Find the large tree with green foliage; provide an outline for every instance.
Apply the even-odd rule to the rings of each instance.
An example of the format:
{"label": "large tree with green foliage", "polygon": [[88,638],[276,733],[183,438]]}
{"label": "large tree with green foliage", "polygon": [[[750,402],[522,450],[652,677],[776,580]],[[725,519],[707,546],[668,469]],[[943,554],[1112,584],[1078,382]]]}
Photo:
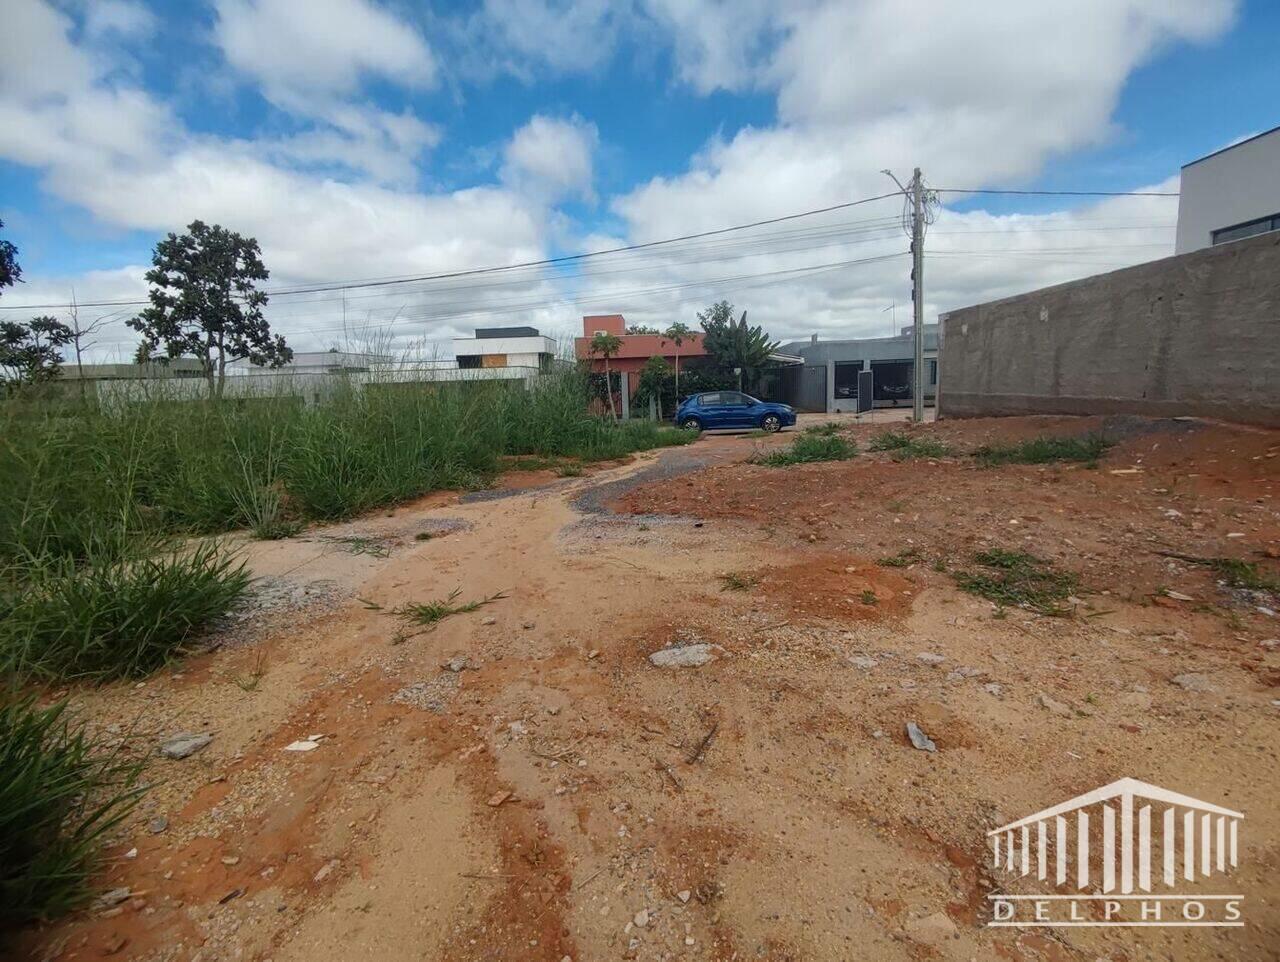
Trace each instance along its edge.
{"label": "large tree with green foliage", "polygon": [[746,310],[736,322],[733,316],[734,307],[726,301],[720,301],[697,315],[705,333],[703,347],[719,367],[729,370],[739,369],[739,384],[753,382],[768,362],[768,356],[778,349],[778,342],[772,341],[760,326],[748,327],[746,320]]}
{"label": "large tree with green foliage", "polygon": [[[0,238],[0,294],[5,287],[12,286],[20,281],[22,272],[17,260],[17,248],[9,241]],[[0,228],[4,228],[3,221],[0,221]]]}
{"label": "large tree with green foliage", "polygon": [[263,366],[278,367],[292,359],[292,351],[281,336],[272,334],[261,310],[269,298],[256,284],[268,278],[257,241],[216,225],[193,221],[182,236],[171,233],[154,247],[153,268],[144,276],[152,286],[149,296],[152,305],[127,323],[144,336],[138,351],[138,361],[162,361],[192,355],[201,361],[211,394],[221,395],[229,361],[246,359]]}
{"label": "large tree with green foliage", "polygon": [[8,386],[28,386],[51,381],[59,375],[63,357],[60,349],[73,340],[73,331],[54,317],[40,316],[27,323],[7,321],[0,322],[0,370]]}

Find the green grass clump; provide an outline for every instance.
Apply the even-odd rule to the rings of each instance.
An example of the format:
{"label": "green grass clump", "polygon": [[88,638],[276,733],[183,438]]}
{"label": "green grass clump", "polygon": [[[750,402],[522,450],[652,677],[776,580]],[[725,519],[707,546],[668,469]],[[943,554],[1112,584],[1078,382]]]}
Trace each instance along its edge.
{"label": "green grass clump", "polygon": [[1170,555],[1190,563],[1209,568],[1229,587],[1280,594],[1280,582],[1263,571],[1257,563],[1226,557],[1210,557],[1206,558],[1177,554]]}
{"label": "green grass clump", "polygon": [[[473,612],[484,606],[508,597],[505,593],[501,592],[476,600],[460,603],[455,602],[461,593],[461,589],[455,589],[445,599],[422,603],[418,603],[397,607],[391,613],[424,630],[429,630],[448,617],[455,615]],[[408,636],[400,635],[397,641],[407,640]]]}
{"label": "green grass clump", "polygon": [[0,671],[20,678],[101,680],[143,676],[161,667],[197,635],[233,610],[247,590],[250,578],[243,565],[215,543],[203,543],[193,549],[81,562],[48,556],[10,564],[0,585]]}
{"label": "green grass clump", "polygon": [[855,443],[837,435],[810,434],[802,433],[790,446],[774,451],[755,459],[755,463],[776,467],[816,462],[846,460],[856,456],[857,448]]}
{"label": "green grass clump", "polygon": [[947,446],[938,439],[913,435],[906,432],[887,430],[876,433],[869,445],[870,450],[892,452],[896,459],[928,458],[943,457],[949,453]]}
{"label": "green grass clump", "polygon": [[1026,608],[1048,615],[1060,615],[1064,613],[1061,603],[1077,589],[1078,580],[1074,574],[1055,571],[1049,563],[1026,552],[992,549],[975,554],[974,560],[986,570],[975,572],[957,572],[953,574],[960,589],[988,599],[1000,606],[1013,606]]}
{"label": "green grass clump", "polygon": [[0,695],[0,840],[0,935],[28,922],[49,920],[85,905],[93,894],[88,882],[100,864],[102,841],[129,813],[141,795],[136,783],[140,768],[86,735],[83,727],[67,718],[65,701],[41,709],[31,696]]}
{"label": "green grass clump", "polygon": [[722,591],[749,591],[758,585],[759,580],[756,576],[745,573],[733,572],[720,576]]}
{"label": "green grass clump", "polygon": [[1079,462],[1095,468],[1099,460],[1114,443],[1097,434],[1091,434],[1083,437],[1039,437],[1018,443],[986,445],[976,449],[972,455],[984,466],[990,467],[1006,464],[1042,464],[1060,462]]}
{"label": "green grass clump", "polygon": [[806,427],[802,433],[811,435],[832,436],[839,433],[841,426],[838,422],[827,422],[822,424]]}
{"label": "green grass clump", "polygon": [[917,548],[908,548],[892,556],[885,557],[878,560],[877,564],[883,567],[896,568],[905,568],[924,560],[922,555]]}

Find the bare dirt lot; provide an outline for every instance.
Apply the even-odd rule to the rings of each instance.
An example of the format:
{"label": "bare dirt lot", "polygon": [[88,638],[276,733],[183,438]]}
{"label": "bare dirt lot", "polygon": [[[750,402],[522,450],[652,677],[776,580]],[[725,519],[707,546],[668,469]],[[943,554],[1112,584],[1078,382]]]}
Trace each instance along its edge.
{"label": "bare dirt lot", "polygon": [[[795,437],[714,436],[574,478],[526,477],[483,497],[444,495],[285,541],[244,545],[260,584],[256,604],[210,651],[144,682],[77,693],[79,711],[150,750],[177,732],[211,733],[209,747],[180,761],[150,756],[151,791],[118,840],[103,887],[130,889],[126,899],[30,936],[22,949],[38,959],[319,960],[1019,960],[1272,959],[1280,957],[1279,622],[1272,594],[1231,585],[1218,569],[1188,559],[1241,558],[1274,579],[1280,569],[1280,433],[1193,421],[1113,419],[1104,428],[1118,442],[1094,469],[1080,464],[980,466],[966,452],[991,440],[1085,433],[1105,426],[1095,419],[1043,418],[938,423],[918,429],[955,453],[903,461],[865,450],[875,427],[846,419],[841,430],[863,448],[853,460],[770,468],[746,459]],[[1246,813],[1230,889],[1243,894],[1243,928],[988,928],[990,894],[1006,883],[991,867],[986,830],[1128,775]],[[1079,580],[1063,611],[1050,617],[960,592],[956,580],[986,548],[1030,552]],[[448,598],[456,603],[502,596],[422,631],[393,609]],[[710,662],[655,668],[649,654],[702,643]],[[936,743],[933,753],[911,746],[908,721]]]}

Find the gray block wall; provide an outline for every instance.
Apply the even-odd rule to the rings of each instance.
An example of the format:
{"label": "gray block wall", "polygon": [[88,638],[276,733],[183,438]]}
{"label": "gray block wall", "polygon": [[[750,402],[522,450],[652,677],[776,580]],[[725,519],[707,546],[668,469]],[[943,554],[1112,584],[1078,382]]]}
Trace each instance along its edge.
{"label": "gray block wall", "polygon": [[939,417],[965,417],[1049,413],[1086,414],[1129,413],[1158,416],[1194,415],[1280,427],[1280,233],[1272,233],[955,311],[945,315],[940,364]]}

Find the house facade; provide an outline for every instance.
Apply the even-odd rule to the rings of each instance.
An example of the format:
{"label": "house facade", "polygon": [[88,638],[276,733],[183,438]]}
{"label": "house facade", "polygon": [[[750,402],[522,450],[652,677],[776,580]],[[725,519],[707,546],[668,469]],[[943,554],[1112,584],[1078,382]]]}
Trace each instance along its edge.
{"label": "house facade", "polygon": [[[906,327],[900,335],[889,337],[831,340],[821,341],[816,334],[806,341],[797,341],[781,345],[779,351],[803,358],[803,365],[785,370],[782,397],[800,409],[829,413],[858,411],[858,375],[865,369],[873,374],[873,407],[911,406],[912,398],[914,341],[912,327]],[[936,394],[938,379],[938,324],[926,324],[924,328],[925,400],[931,402]]]}
{"label": "house facade", "polygon": [[1176,239],[1176,254],[1182,254],[1280,229],[1280,126],[1186,164],[1182,167]]}
{"label": "house facade", "polygon": [[575,338],[575,356],[580,360],[589,362],[593,372],[604,373],[605,359],[590,352],[591,339],[600,332],[618,336],[622,343],[618,353],[609,359],[608,366],[611,371],[625,373],[629,394],[634,394],[639,384],[640,371],[651,357],[658,356],[674,367],[678,355],[681,365],[690,358],[707,356],[701,332],[691,334],[677,347],[674,341],[661,335],[627,335],[625,318],[620,314],[583,316],[583,336]]}
{"label": "house facade", "polygon": [[512,368],[526,369],[531,373],[546,370],[554,361],[556,350],[555,340],[542,335],[533,326],[476,328],[473,338],[455,338],[452,343],[457,368],[463,370]]}

